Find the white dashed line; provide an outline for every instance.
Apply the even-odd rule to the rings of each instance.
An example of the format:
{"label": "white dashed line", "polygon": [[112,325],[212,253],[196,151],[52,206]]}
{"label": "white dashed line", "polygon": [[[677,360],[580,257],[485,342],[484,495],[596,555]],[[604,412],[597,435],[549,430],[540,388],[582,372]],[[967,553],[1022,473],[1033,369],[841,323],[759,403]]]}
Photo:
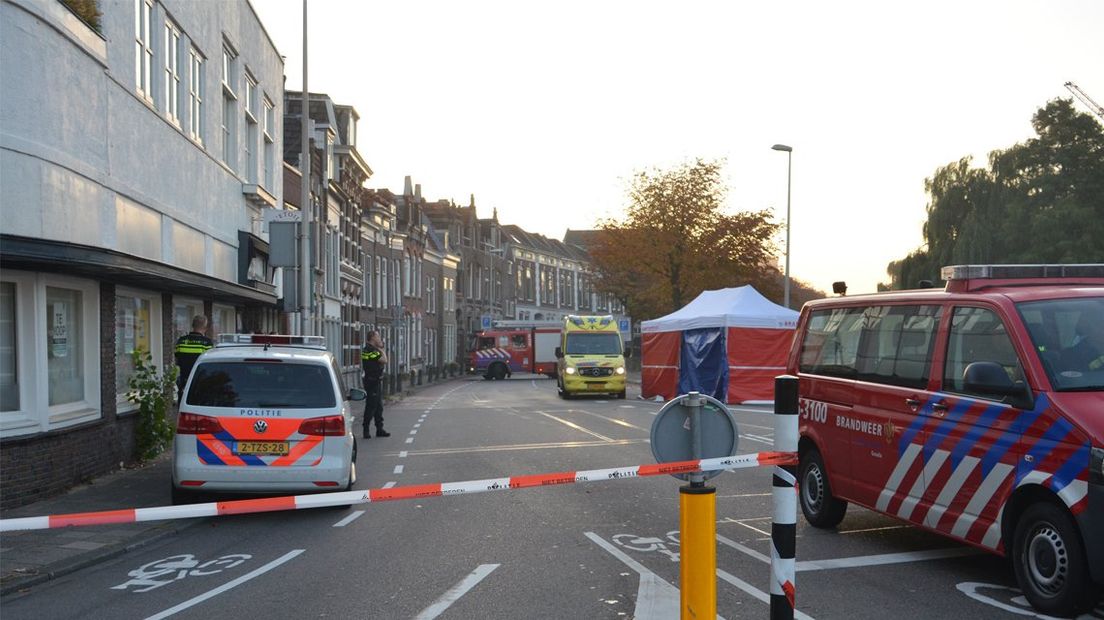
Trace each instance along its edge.
{"label": "white dashed line", "polygon": [[415,429],[410,431],[410,435],[414,435],[418,433],[417,429]]}
{"label": "white dashed line", "polygon": [[431,620],[438,617],[454,603],[492,572],[501,565],[498,564],[483,564],[450,589],[440,598],[420,613],[415,620]]}
{"label": "white dashed line", "polygon": [[390,481],[386,483],[385,483],[382,488],[386,489],[394,487],[397,483],[394,481]]}
{"label": "white dashed line", "polygon": [[420,422],[413,425],[414,428],[418,428],[422,425],[421,424]]}
{"label": "white dashed line", "polygon": [[414,439],[412,438],[407,438],[405,441],[405,443],[409,444],[413,443]]}
{"label": "white dashed line", "polygon": [[400,451],[399,456],[399,458],[406,458],[408,454],[408,452],[406,451]]}
{"label": "white dashed line", "polygon": [[304,552],[302,548],[290,552],[249,573],[202,594],[147,618],[147,620],[158,620],[169,617],[236,587],[289,561]]}
{"label": "white dashed line", "polygon": [[346,517],[332,526],[333,527],[343,527],[347,525],[365,513],[362,509],[351,513]]}
{"label": "white dashed line", "polygon": [[402,474],[404,469],[404,465],[396,465],[393,472],[395,474]]}

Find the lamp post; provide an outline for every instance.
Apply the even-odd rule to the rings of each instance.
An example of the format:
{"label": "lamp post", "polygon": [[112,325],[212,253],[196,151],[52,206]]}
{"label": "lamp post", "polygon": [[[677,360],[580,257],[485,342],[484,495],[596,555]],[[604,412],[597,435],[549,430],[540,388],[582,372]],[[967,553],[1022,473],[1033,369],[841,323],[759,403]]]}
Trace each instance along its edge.
{"label": "lamp post", "polygon": [[773,150],[786,152],[788,161],[787,172],[787,196],[786,219],[785,273],[784,280],[784,305],[788,310],[790,307],[790,206],[791,184],[792,160],[792,147],[781,144],[776,144],[771,147]]}

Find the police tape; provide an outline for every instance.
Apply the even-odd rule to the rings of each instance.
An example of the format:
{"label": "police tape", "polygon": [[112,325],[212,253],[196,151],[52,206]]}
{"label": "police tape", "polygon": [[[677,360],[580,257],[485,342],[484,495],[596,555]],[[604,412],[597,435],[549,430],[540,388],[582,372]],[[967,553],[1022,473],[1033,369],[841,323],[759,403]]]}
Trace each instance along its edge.
{"label": "police tape", "polygon": [[652,476],[747,468],[774,465],[792,465],[797,463],[797,454],[785,452],[762,452],[736,456],[652,464],[629,467],[528,475],[459,482],[401,486],[385,488],[195,504],[4,519],[0,519],[0,532],[5,532],[193,518],[339,506],[365,503],[469,494],[546,486]]}

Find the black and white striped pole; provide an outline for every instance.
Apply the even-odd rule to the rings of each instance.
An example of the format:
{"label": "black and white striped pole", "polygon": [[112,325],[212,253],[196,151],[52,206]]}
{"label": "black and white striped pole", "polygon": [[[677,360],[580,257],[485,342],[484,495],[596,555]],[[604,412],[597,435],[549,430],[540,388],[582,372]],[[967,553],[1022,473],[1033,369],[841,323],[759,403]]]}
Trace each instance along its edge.
{"label": "black and white striped pole", "polygon": [[[793,620],[795,611],[795,560],[797,507],[796,464],[774,467],[772,498],[773,507],[771,537],[770,620]],[[798,453],[798,377],[784,375],[775,378],[774,407],[775,418],[774,447],[776,452]]]}

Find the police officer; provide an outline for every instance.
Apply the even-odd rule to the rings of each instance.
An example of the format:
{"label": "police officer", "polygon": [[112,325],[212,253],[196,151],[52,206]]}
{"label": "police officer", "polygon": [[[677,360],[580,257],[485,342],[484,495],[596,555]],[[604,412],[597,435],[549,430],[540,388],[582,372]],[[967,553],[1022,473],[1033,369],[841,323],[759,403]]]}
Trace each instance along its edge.
{"label": "police officer", "polygon": [[213,347],[213,341],[205,335],[208,324],[207,317],[201,314],[193,317],[192,322],[192,331],[180,337],[175,343],[175,361],[180,370],[177,378],[178,392],[178,402],[183,402],[183,391],[191,371],[198,357],[207,350]]}
{"label": "police officer", "polygon": [[383,349],[382,340],[378,332],[373,330],[368,332],[367,342],[362,350],[361,357],[364,388],[367,394],[363,419],[363,435],[365,439],[370,438],[370,424],[374,420],[377,437],[389,437],[390,433],[383,429],[383,408],[381,382],[384,367],[388,361]]}

